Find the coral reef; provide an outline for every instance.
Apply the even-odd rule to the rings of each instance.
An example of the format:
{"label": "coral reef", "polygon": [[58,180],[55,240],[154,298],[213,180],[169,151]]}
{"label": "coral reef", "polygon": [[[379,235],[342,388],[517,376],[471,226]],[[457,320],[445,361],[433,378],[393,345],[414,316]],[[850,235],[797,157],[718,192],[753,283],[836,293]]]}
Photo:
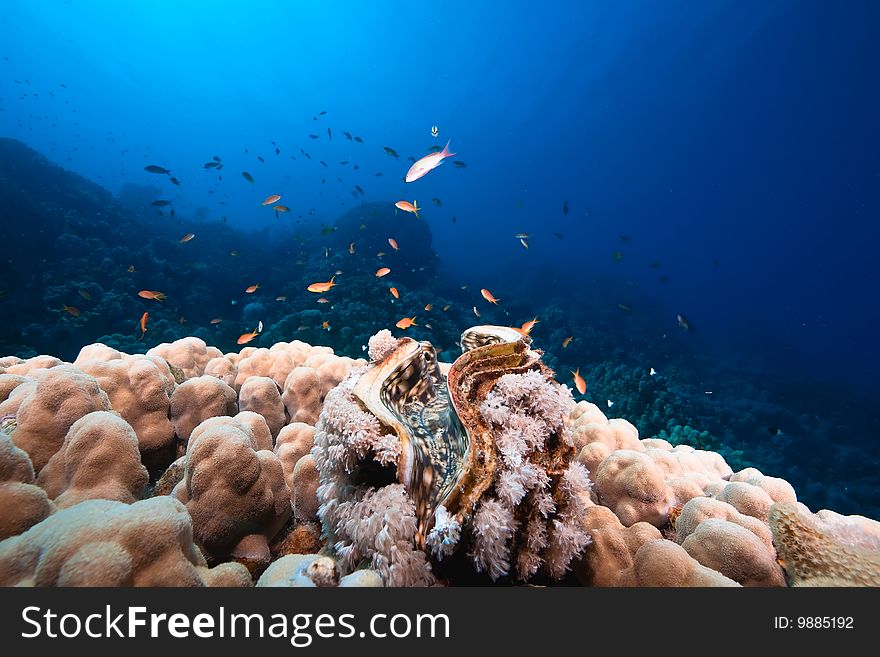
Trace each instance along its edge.
{"label": "coral reef", "polygon": [[685,444],[707,440],[683,425],[671,425],[665,438],[640,438],[637,426],[622,418],[609,418],[594,403],[575,402],[569,389],[557,382],[530,338],[505,327],[486,325],[466,330],[460,337],[463,354],[450,364],[440,362],[432,344],[383,332],[367,339],[370,361],[337,356],[331,349],[295,341],[225,353],[198,338],[176,339],[146,355],[128,353],[99,342],[80,348],[73,364],[51,356],[0,358],[0,585],[46,586],[274,586],[415,586],[573,582],[596,586],[880,586],[880,523],[858,516],[808,510],[789,482],[750,467],[735,472],[722,454]]}

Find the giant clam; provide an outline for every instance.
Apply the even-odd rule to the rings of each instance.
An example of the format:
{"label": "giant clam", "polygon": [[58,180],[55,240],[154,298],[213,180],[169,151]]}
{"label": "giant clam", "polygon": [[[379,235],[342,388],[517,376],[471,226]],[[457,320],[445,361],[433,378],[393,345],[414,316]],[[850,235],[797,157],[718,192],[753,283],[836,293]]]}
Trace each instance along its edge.
{"label": "giant clam", "polygon": [[[418,529],[415,538],[416,545],[423,550],[438,507],[442,507],[460,522],[466,520],[493,481],[497,458],[493,431],[480,414],[480,404],[503,374],[537,371],[549,379],[553,374],[540,360],[541,352],[531,349],[531,339],[508,327],[483,325],[470,328],[462,334],[460,342],[463,354],[450,365],[438,363],[436,349],[429,343],[403,337],[395,350],[360,376],[352,391],[361,404],[398,438],[402,447],[396,475],[415,504]],[[557,440],[553,449],[542,458],[558,467],[571,459],[574,450]]]}

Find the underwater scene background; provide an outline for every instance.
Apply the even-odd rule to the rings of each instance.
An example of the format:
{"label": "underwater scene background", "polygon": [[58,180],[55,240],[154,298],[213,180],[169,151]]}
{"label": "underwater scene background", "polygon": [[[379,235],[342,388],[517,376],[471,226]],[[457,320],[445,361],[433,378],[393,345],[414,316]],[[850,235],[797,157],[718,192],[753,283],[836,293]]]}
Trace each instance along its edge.
{"label": "underwater scene background", "polygon": [[[4,36],[0,45],[0,241],[4,245],[0,283],[0,356],[50,354],[71,362],[83,346],[97,341],[131,354],[189,335],[229,352],[251,331],[251,347],[299,339],[357,359],[380,328],[434,343],[444,361],[456,359],[460,333],[473,324],[521,325],[537,317],[530,335],[561,382],[583,375],[587,399],[649,435],[720,452],[735,471],[749,465],[789,480],[807,506],[880,518],[876,408],[880,318],[876,250],[880,209],[878,45],[872,34],[880,9],[872,2],[459,3],[345,2],[8,2],[2,4]],[[413,162],[449,143],[454,156],[416,182],[403,180]],[[335,288],[312,294],[306,286],[335,276]],[[418,216],[394,205],[403,199],[418,206]],[[138,296],[139,291],[162,292],[163,301]],[[411,328],[394,328],[401,318],[416,318]]]}

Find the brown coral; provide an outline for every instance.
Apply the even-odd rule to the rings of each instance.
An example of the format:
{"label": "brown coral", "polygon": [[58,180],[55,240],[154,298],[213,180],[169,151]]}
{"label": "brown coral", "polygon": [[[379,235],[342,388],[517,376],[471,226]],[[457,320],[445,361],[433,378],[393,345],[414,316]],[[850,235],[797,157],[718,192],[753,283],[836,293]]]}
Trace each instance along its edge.
{"label": "brown coral", "polygon": [[106,499],[129,503],[139,499],[148,480],[148,473],[141,463],[137,436],[131,426],[114,412],[97,411],[84,416],[72,425],[61,447],[40,472],[38,481],[59,508],[68,507],[88,499]]}
{"label": "brown coral", "polygon": [[[110,401],[107,394],[100,388],[96,379],[71,365],[60,365],[39,373],[32,388],[26,384],[20,386],[4,404],[15,401],[18,405],[16,417],[17,427],[12,441],[29,455],[35,471],[39,472],[61,446],[69,429],[77,420],[91,412],[101,410],[111,410]],[[27,388],[22,396],[16,400],[18,389]],[[1,404],[0,412],[6,412]]]}
{"label": "brown coral", "polygon": [[0,517],[0,541],[9,537],[20,534],[47,517],[54,511],[54,507],[44,490],[35,484],[35,474],[31,463],[26,453],[15,446],[10,437],[0,431],[0,508],[4,509]]}
{"label": "brown coral", "polygon": [[255,376],[248,379],[241,386],[238,399],[241,411],[252,411],[262,415],[268,425],[273,438],[277,437],[282,428],[287,424],[287,415],[282,399],[279,387],[272,378]]}
{"label": "brown coral", "polygon": [[237,408],[235,391],[221,380],[208,375],[188,379],[176,388],[171,396],[169,416],[178,440],[184,451],[194,428],[204,420],[216,416],[231,416],[236,414]]}
{"label": "brown coral", "polygon": [[738,586],[736,582],[716,571],[702,565],[677,544],[662,538],[646,542],[634,554],[632,567],[622,572],[618,581],[618,586],[641,587],[695,587]]}
{"label": "brown coral", "polygon": [[795,586],[880,586],[880,523],[861,516],[843,516],[824,509],[813,515],[804,507],[788,502],[773,504],[770,510],[769,521],[779,558],[791,584]]}
{"label": "brown coral", "polygon": [[261,416],[250,413],[262,422],[262,430],[255,432],[250,422],[255,421],[245,415],[245,419],[221,417],[207,419],[193,431],[188,446],[185,479],[174,488],[174,495],[186,504],[192,518],[195,539],[214,555],[227,554],[244,537],[253,534],[262,534],[270,540],[286,522],[291,512],[290,495],[280,462],[273,452],[264,449],[266,440],[271,448],[271,437]]}
{"label": "brown coral", "polygon": [[169,497],[158,497],[128,505],[110,500],[89,500],[60,511],[21,534],[0,543],[0,586],[160,586],[251,585],[250,575],[239,565],[225,564],[210,570],[192,539],[192,524],[183,504]]}
{"label": "brown coral", "polygon": [[161,343],[147,352],[147,356],[156,356],[165,360],[171,365],[181,370],[187,379],[203,375],[207,364],[211,360],[222,356],[222,352],[215,347],[209,346],[201,339],[194,337],[185,337],[170,343]]}

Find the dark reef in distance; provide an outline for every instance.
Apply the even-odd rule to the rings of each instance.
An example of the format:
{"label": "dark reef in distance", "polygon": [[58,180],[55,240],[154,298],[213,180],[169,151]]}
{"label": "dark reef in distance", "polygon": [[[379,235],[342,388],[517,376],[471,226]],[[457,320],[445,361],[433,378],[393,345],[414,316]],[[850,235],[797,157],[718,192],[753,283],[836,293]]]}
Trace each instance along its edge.
{"label": "dark reef in distance", "polygon": [[[540,321],[531,335],[562,382],[578,366],[587,383],[587,397],[612,416],[624,417],[636,425],[642,437],[655,436],[721,452],[735,470],[751,465],[790,481],[808,506],[880,518],[877,448],[870,417],[826,411],[824,389],[785,395],[792,388],[764,379],[760,371],[718,363],[690,352],[687,334],[665,336],[636,317],[596,309],[617,307],[602,289],[583,287],[567,307],[540,299],[512,301],[484,310],[479,320],[472,313],[474,289],[464,293],[448,275],[434,250],[428,222],[396,211],[392,202],[365,203],[341,216],[326,231],[317,226],[247,233],[206,217],[160,216],[150,202],[160,197],[156,189],[128,185],[117,198],[96,184],[55,165],[19,141],[0,138],[0,243],[4,244],[0,285],[0,355],[32,356],[45,353],[72,361],[84,345],[100,342],[129,353],[142,353],[159,343],[193,335],[225,351],[237,351],[236,338],[263,322],[265,332],[247,346],[264,346],[296,339],[332,347],[337,353],[358,358],[371,335],[415,314],[419,323],[404,334],[432,342],[449,362],[458,355],[457,340],[462,330],[477,323],[518,326],[538,314]],[[724,366],[724,387],[707,396],[701,381]],[[324,295],[306,292],[309,283],[328,281],[338,271],[336,286]],[[161,302],[139,298],[138,290],[162,291],[168,298]],[[145,311],[150,314],[143,340],[138,322]],[[392,273],[379,279],[374,274],[379,267],[389,267]],[[566,350],[559,346],[568,335],[577,336]],[[388,244],[392,235],[401,247],[398,252]],[[196,234],[190,242],[179,241],[187,232]],[[251,295],[244,290],[255,283],[260,287]],[[388,291],[392,285],[400,292],[397,300]],[[648,365],[656,366],[660,374],[652,377]]]}

